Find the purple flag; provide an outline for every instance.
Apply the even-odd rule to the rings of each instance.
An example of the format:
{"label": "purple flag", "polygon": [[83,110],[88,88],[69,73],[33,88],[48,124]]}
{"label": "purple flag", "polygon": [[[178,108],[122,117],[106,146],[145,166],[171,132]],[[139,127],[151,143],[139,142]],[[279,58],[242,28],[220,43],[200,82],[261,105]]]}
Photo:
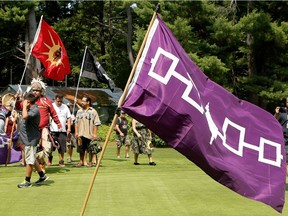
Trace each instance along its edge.
{"label": "purple flag", "polygon": [[135,75],[129,87],[128,93],[122,107],[129,115],[144,124],[166,142],[193,162],[215,180],[241,195],[268,204],[281,213],[285,201],[286,157],[282,128],[276,119],[268,112],[250,103],[239,99],[211,80],[201,71],[189,57],[163,21],[157,16],[151,28],[142,54],[136,69]]}
{"label": "purple flag", "polygon": [[[8,146],[10,141],[10,137],[5,135],[0,135],[0,164],[6,164],[6,162],[8,151]],[[12,148],[10,154],[9,161],[8,159],[8,164],[19,162],[21,160],[22,156],[20,149],[18,150]],[[13,146],[17,141],[18,137],[18,133],[16,130],[13,134],[13,139],[12,137],[13,142]]]}

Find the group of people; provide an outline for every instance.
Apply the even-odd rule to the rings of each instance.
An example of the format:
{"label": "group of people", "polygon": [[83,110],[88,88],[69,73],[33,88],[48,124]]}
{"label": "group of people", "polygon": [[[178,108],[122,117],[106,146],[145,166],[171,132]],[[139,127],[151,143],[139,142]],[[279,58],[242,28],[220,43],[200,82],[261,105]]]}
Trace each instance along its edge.
{"label": "group of people", "polygon": [[[18,188],[26,188],[32,186],[31,179],[33,168],[38,172],[39,178],[34,184],[40,184],[50,178],[45,174],[46,170],[46,165],[51,165],[53,156],[52,154],[57,148],[60,168],[64,166],[64,152],[68,152],[67,162],[72,162],[71,158],[74,142],[78,141],[77,150],[79,152],[80,162],[74,165],[77,167],[86,165],[87,166],[97,165],[97,157],[96,153],[92,151],[88,151],[90,143],[97,143],[97,133],[98,127],[101,123],[97,111],[92,107],[91,98],[87,96],[83,97],[75,118],[71,113],[69,107],[63,103],[63,95],[56,95],[53,102],[45,96],[46,84],[38,79],[33,79],[31,83],[31,89],[26,92],[21,99],[17,93],[15,96],[16,100],[15,109],[22,112],[22,119],[19,123],[18,129],[19,135],[19,142],[24,145],[23,150],[26,166],[26,172],[25,179],[22,183],[18,184]],[[90,156],[88,162],[87,158],[88,154]]]}
{"label": "group of people", "polygon": [[134,153],[134,165],[139,165],[138,158],[140,153],[141,154],[147,154],[149,162],[149,165],[154,166],[156,165],[152,158],[152,153],[153,149],[152,144],[152,134],[150,130],[143,124],[134,119],[132,119],[132,137],[131,141],[130,141],[128,133],[128,121],[126,117],[126,113],[122,110],[120,110],[119,115],[117,119],[115,124],[116,138],[116,154],[117,158],[120,158],[120,150],[122,146],[125,146],[125,158],[129,158],[129,153],[130,147],[131,145],[131,148]]}
{"label": "group of people", "polygon": [[[56,95],[53,102],[45,96],[46,86],[42,80],[38,79],[33,79],[31,83],[31,89],[28,88],[24,95],[15,94],[15,106],[5,120],[4,128],[6,135],[10,136],[13,131],[17,130],[19,135],[19,141],[22,151],[22,164],[26,166],[25,180],[16,186],[20,188],[32,187],[31,178],[34,167],[40,177],[34,184],[39,184],[50,179],[46,174],[46,166],[52,165],[53,152],[57,150],[59,161],[58,166],[65,167],[64,158],[65,151],[67,153],[67,162],[72,163],[72,157],[73,147],[77,147],[77,151],[79,154],[79,162],[72,166],[79,167],[85,166],[90,167],[97,165],[98,141],[97,131],[101,123],[98,113],[92,106],[92,102],[90,96],[84,96],[81,101],[81,105],[75,104],[79,107],[75,117],[71,112],[71,105],[63,103],[63,95],[59,94]],[[148,154],[149,165],[157,165],[152,159],[152,135],[150,130],[142,124],[134,119],[132,121],[132,125],[133,133],[131,143],[128,134],[128,123],[125,112],[121,110],[117,119],[115,129],[117,136],[116,144],[117,146],[117,157],[120,158],[120,150],[121,146],[125,145],[125,157],[129,159],[130,144],[134,155],[134,165],[139,165],[138,158],[139,154]]]}

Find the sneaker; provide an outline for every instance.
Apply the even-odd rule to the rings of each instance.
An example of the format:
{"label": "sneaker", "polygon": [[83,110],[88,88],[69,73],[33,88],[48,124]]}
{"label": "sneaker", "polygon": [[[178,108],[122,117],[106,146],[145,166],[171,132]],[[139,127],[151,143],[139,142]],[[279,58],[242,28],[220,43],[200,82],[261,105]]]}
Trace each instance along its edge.
{"label": "sneaker", "polygon": [[28,188],[32,186],[32,184],[30,182],[24,181],[16,186],[19,188]]}
{"label": "sneaker", "polygon": [[149,162],[149,165],[154,166],[157,164],[154,162]]}
{"label": "sneaker", "polygon": [[67,159],[68,164],[69,163],[70,163],[74,162],[70,159]]}
{"label": "sneaker", "polygon": [[134,162],[134,165],[141,165],[137,162]]}
{"label": "sneaker", "polygon": [[46,177],[46,173],[44,176],[39,178],[35,183],[36,184],[38,184],[46,181],[50,178],[47,176]]}
{"label": "sneaker", "polygon": [[47,166],[51,166],[52,164],[52,162],[48,161],[47,164]]}
{"label": "sneaker", "polygon": [[65,167],[64,161],[63,160],[59,161],[59,162],[58,166],[61,167]]}

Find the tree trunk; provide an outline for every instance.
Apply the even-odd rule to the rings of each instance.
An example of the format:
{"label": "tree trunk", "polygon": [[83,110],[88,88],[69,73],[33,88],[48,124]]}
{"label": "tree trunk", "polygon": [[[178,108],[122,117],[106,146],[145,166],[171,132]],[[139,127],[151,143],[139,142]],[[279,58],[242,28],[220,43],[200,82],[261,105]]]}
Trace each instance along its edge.
{"label": "tree trunk", "polygon": [[36,18],[34,9],[31,9],[28,15],[27,19],[27,23],[25,39],[25,62],[29,61],[28,66],[25,73],[25,71],[24,70],[26,84],[30,84],[30,81],[34,78],[38,77],[38,75],[37,71],[40,71],[41,66],[39,60],[38,60],[32,55],[31,54],[30,59],[28,59],[30,51],[31,46],[33,42],[37,27]]}
{"label": "tree trunk", "polygon": [[[253,37],[249,32],[247,35],[246,42],[247,46],[248,46],[250,51],[249,52],[247,55],[248,69],[248,76],[251,77],[252,77],[258,74],[257,73],[255,58],[255,54],[253,45],[254,41]],[[260,104],[259,103],[259,97],[257,93],[257,92],[252,91],[254,92],[249,92],[248,100],[252,103],[256,105]],[[248,15],[250,13],[251,1],[248,1],[247,10]]]}
{"label": "tree trunk", "polygon": [[127,41],[127,50],[130,63],[131,67],[132,68],[133,68],[134,62],[133,54],[132,49],[132,20],[131,7],[129,6],[127,6],[127,14],[128,24]]}

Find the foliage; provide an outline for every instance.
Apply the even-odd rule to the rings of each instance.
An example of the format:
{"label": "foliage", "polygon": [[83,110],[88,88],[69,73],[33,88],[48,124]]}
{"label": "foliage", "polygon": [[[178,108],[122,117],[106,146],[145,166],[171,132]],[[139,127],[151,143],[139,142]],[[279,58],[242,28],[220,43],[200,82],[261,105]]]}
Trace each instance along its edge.
{"label": "foliage", "polygon": [[[271,106],[287,94],[286,90],[288,58],[287,46],[288,42],[288,27],[287,16],[288,2],[247,1],[169,1],[159,0],[160,8],[158,12],[188,54],[208,77],[226,88],[240,98],[250,101],[264,108]],[[24,54],[18,50],[24,50],[26,21],[29,10],[35,8],[37,21],[42,14],[44,19],[57,31],[64,43],[68,53],[72,70],[72,74],[67,79],[67,86],[76,86],[79,78],[80,69],[85,47],[88,46],[118,87],[124,89],[131,70],[127,49],[128,26],[127,14],[131,10],[133,27],[132,44],[134,60],[136,58],[144,38],[154,10],[158,2],[152,1],[136,1],[137,7],[129,8],[135,1],[44,1],[34,2],[0,1],[0,48],[0,69],[2,77],[0,84],[2,88],[10,82],[8,78],[12,72],[12,82],[16,83],[21,77],[24,67]],[[80,86],[102,87],[107,88],[102,84],[88,79],[80,78]],[[50,85],[64,85],[64,82],[45,81]]]}

